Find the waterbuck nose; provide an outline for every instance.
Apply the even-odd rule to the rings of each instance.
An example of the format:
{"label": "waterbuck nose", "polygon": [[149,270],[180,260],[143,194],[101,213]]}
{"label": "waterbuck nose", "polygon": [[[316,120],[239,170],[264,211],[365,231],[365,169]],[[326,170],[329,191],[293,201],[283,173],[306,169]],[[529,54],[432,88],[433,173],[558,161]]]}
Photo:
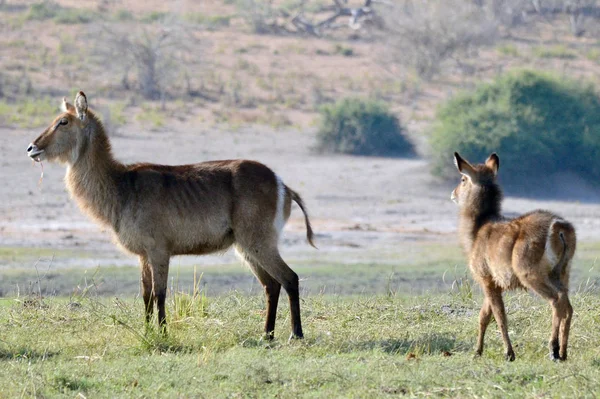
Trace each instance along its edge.
{"label": "waterbuck nose", "polygon": [[30,144],[27,149],[27,151],[28,153],[32,151],[34,146],[32,145],[34,144]]}

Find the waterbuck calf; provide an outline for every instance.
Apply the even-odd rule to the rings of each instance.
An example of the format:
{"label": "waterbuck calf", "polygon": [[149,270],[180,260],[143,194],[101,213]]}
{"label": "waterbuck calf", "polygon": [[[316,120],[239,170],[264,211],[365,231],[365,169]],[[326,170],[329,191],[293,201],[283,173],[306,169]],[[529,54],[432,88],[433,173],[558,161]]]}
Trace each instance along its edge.
{"label": "waterbuck calf", "polygon": [[531,289],[550,302],[553,310],[551,338],[549,344],[552,360],[566,360],[568,339],[573,310],[568,297],[568,290],[570,266],[576,247],[576,237],[574,227],[562,218],[547,211],[537,210],[513,219],[503,218],[501,214],[502,191],[496,181],[500,158],[495,153],[490,155],[484,164],[472,165],[455,153],[455,165],[462,176],[461,181],[452,193],[451,199],[460,206],[459,233],[462,245],[469,258],[469,265],[474,278],[481,286],[485,296],[479,319],[479,332],[476,353],[482,355],[485,331],[493,314],[501,331],[507,360],[513,361],[515,356],[508,334],[506,313],[502,297],[503,291],[519,288]]}
{"label": "waterbuck calf", "polygon": [[69,192],[84,212],[103,225],[111,228],[118,243],[126,250],[139,256],[141,268],[141,290],[145,305],[146,321],[150,321],[155,303],[158,311],[158,322],[163,331],[166,326],[165,302],[170,257],[174,255],[199,255],[222,251],[233,245],[264,287],[267,299],[266,336],[272,339],[281,285],[288,294],[291,311],[292,337],[302,338],[298,276],[281,258],[278,248],[279,235],[290,215],[291,202],[295,201],[304,213],[308,241],[312,245],[313,232],[300,196],[284,184],[274,172],[262,164],[246,160],[225,160],[186,165],[172,166],[143,163],[124,165],[113,158],[109,140],[99,119],[89,110],[85,94],[79,91],[72,106],[63,99],[63,111],[52,123],[27,149],[28,156],[37,161],[57,161],[67,165],[65,181]]}

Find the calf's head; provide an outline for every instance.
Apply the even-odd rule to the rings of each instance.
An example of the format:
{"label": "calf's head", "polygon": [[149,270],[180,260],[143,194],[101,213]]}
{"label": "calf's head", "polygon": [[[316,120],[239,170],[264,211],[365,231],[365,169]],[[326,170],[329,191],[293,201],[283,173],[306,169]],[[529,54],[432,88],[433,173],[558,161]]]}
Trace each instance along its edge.
{"label": "calf's head", "polygon": [[498,192],[498,198],[494,199],[500,199],[500,190],[496,183],[496,178],[499,167],[499,158],[496,153],[492,153],[488,158],[484,164],[472,165],[455,151],[454,156],[454,163],[461,175],[461,180],[457,187],[452,191],[451,198],[460,208],[471,206],[482,206],[481,202],[489,198],[489,191]]}

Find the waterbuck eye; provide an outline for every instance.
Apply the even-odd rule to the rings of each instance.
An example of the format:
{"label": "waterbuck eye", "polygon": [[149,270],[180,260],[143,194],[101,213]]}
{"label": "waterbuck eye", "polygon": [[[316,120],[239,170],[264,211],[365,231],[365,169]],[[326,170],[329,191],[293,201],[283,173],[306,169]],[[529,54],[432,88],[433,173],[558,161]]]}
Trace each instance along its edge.
{"label": "waterbuck eye", "polygon": [[62,118],[59,123],[59,125],[67,125],[68,123],[68,119],[66,118]]}

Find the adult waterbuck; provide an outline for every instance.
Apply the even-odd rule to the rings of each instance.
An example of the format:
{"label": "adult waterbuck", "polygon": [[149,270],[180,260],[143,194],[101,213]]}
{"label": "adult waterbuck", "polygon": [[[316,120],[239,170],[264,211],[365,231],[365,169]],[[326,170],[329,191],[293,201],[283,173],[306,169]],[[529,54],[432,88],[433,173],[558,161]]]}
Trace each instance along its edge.
{"label": "adult waterbuck", "polygon": [[485,331],[493,314],[501,332],[505,347],[506,358],[512,362],[515,356],[508,334],[506,313],[502,297],[503,291],[520,288],[533,290],[549,302],[553,309],[551,338],[549,344],[552,360],[566,360],[568,339],[573,310],[568,297],[569,274],[571,262],[576,248],[576,235],[573,225],[549,211],[537,210],[513,219],[507,219],[501,216],[502,191],[496,181],[499,165],[499,158],[495,153],[490,155],[484,164],[472,165],[455,153],[455,165],[462,176],[461,181],[452,193],[451,198],[460,208],[459,233],[462,245],[469,258],[469,264],[473,277],[481,286],[485,296],[479,319],[479,332],[476,353],[482,355]]}
{"label": "adult waterbuck", "polygon": [[304,213],[308,241],[312,245],[313,232],[300,196],[286,185],[272,170],[262,164],[246,160],[227,160],[175,166],[141,163],[126,165],[114,160],[109,140],[99,119],[89,110],[85,94],[79,91],[72,106],[63,99],[63,111],[27,149],[28,156],[37,161],[57,161],[67,165],[65,181],[69,192],[83,211],[101,224],[112,229],[116,241],[126,250],[139,256],[141,268],[141,290],[145,305],[146,321],[150,321],[155,303],[158,311],[158,323],[163,331],[166,327],[165,301],[170,257],[174,255],[199,255],[222,251],[233,245],[264,287],[267,300],[265,331],[267,338],[273,337],[277,307],[281,286],[285,289],[289,297],[291,312],[292,337],[301,338],[303,334],[301,325],[298,276],[282,259],[278,250],[278,238],[290,214],[292,200],[296,202]]}

